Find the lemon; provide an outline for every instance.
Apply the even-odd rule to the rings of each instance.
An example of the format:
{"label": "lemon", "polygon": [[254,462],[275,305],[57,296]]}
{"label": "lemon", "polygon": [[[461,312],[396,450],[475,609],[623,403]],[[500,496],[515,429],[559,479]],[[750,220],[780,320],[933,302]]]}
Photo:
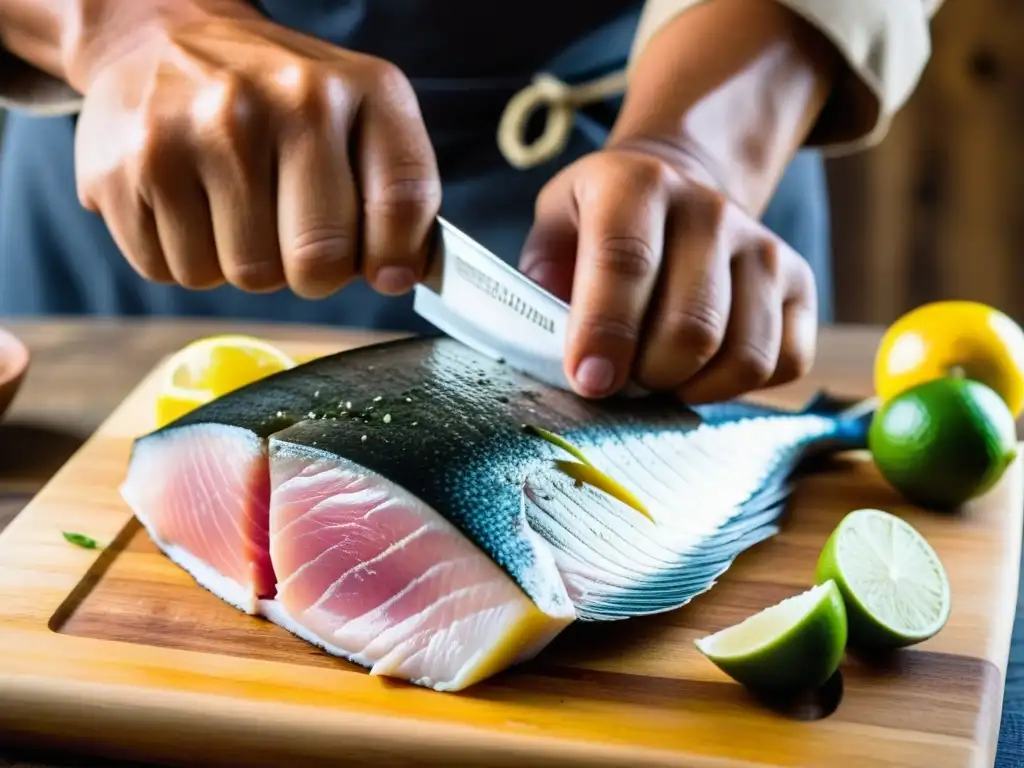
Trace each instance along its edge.
{"label": "lemon", "polygon": [[158,426],[163,426],[196,408],[236,389],[272,374],[294,367],[296,363],[290,356],[265,341],[245,335],[219,335],[196,340],[175,353],[165,366],[156,398],[156,420]]}
{"label": "lemon", "polygon": [[947,622],[951,607],[951,591],[946,572],[937,554],[920,533],[905,521],[889,513],[875,509],[859,509],[849,513],[834,530],[822,551],[816,570],[816,581],[820,584],[837,584],[846,605],[850,646],[867,649],[884,650],[916,644],[936,635]]}
{"label": "lemon", "polygon": [[877,396],[883,403],[918,384],[954,373],[986,384],[1002,397],[1015,417],[1024,412],[1024,332],[1019,325],[1002,312],[981,303],[965,301],[943,301],[924,305],[902,316],[886,332],[876,354],[874,366],[874,383]]}
{"label": "lemon", "polygon": [[1008,406],[992,389],[978,382],[949,377],[926,382],[902,393],[879,408],[872,420],[868,434],[868,447],[882,476],[909,501],[925,507],[951,509],[990,490],[1017,456],[1016,424]]}
{"label": "lemon", "polygon": [[749,688],[767,692],[789,693],[820,687],[830,679],[842,661],[847,639],[847,619],[843,600],[836,583],[829,581],[763,610],[740,623],[694,641],[698,650],[729,676]]}

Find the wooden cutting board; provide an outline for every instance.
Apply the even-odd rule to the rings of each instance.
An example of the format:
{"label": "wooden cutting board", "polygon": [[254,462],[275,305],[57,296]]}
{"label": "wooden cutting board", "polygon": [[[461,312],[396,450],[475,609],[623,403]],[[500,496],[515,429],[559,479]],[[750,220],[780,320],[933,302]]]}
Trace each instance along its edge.
{"label": "wooden cutting board", "polygon": [[[533,661],[459,694],[443,694],[369,676],[363,669],[325,655],[267,622],[241,614],[200,587],[155,549],[118,495],[133,437],[151,429],[152,375],[124,403],[0,537],[0,740],[73,748],[110,756],[188,765],[305,766],[325,765],[664,766],[766,767],[992,766],[1018,582],[1024,471],[1019,462],[993,492],[957,516],[939,515],[908,507],[881,481],[866,458],[855,454],[800,483],[784,533],[744,554],[711,592],[672,614],[606,626],[575,625]],[[821,700],[782,710],[757,701],[697,653],[692,641],[811,586],[818,550],[845,512],[870,505],[901,514],[927,536],[946,564],[952,584],[953,610],[947,627],[933,640],[880,661],[848,657]],[[107,545],[102,551],[81,549],[64,541],[61,531],[82,532]]]}

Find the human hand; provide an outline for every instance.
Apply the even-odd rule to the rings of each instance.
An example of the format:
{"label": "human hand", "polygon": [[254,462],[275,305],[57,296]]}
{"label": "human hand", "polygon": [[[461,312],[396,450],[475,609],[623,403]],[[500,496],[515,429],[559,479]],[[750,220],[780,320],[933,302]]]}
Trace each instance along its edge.
{"label": "human hand", "polygon": [[381,293],[394,294],[409,290],[424,272],[441,193],[435,158],[411,85],[396,67],[378,58],[338,48],[268,22],[246,3],[221,0],[188,0],[159,11],[150,2],[131,5],[136,15],[147,14],[126,33],[123,22],[107,43],[95,37],[69,57],[69,80],[85,97],[76,132],[76,182],[81,204],[102,216],[118,246],[136,271],[149,280],[203,290],[226,282],[255,293],[287,286],[306,299],[327,296],[361,274]]}
{"label": "human hand", "polygon": [[664,153],[633,145],[620,145],[585,156],[553,178],[538,196],[534,225],[524,247],[519,269],[571,304],[565,372],[580,395],[594,397],[609,395],[632,379],[649,390],[674,392],[684,401],[693,404],[726,400],[765,386],[781,384],[805,374],[814,359],[817,328],[816,288],[809,265],[778,237],[715,190],[702,164],[691,156]]}

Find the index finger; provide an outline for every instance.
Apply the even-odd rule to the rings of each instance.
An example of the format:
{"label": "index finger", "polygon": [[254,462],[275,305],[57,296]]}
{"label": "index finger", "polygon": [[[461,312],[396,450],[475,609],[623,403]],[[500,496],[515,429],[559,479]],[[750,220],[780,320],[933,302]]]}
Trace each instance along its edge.
{"label": "index finger", "polygon": [[581,174],[577,182],[578,228],[578,245],[571,303],[565,366],[566,374],[581,395],[593,397],[606,396],[623,387],[629,380],[648,304],[654,288],[662,257],[666,205],[662,174],[654,164],[619,165],[597,166],[598,174]]}

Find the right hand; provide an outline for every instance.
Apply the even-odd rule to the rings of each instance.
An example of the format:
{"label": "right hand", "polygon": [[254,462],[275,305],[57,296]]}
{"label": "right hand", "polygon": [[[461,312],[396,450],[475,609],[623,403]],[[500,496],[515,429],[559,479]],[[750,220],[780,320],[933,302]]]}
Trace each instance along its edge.
{"label": "right hand", "polygon": [[103,218],[117,244],[136,271],[152,281],[205,290],[226,282],[253,293],[289,287],[302,298],[323,298],[362,274],[381,294],[403,294],[424,274],[441,191],[434,154],[412,87],[397,67],[378,58],[338,48],[267,21],[245,3],[187,0],[170,13],[145,12],[150,16],[111,47],[97,37],[69,58],[69,82],[84,94],[75,147],[77,189],[80,203]]}

